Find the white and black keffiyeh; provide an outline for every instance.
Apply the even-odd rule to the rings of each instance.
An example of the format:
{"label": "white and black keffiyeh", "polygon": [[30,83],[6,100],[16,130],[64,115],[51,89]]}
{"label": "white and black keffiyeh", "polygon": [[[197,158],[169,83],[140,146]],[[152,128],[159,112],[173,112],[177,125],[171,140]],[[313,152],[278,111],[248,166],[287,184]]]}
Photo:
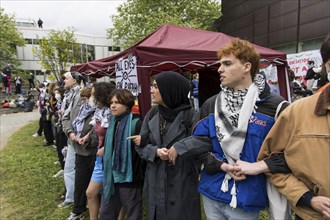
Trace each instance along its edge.
{"label": "white and black keffiyeh", "polygon": [[[264,88],[264,77],[257,74],[254,83],[252,83],[248,89],[238,90],[236,91],[230,88],[225,88],[218,94],[215,105],[215,122],[217,137],[221,147],[229,164],[235,164],[235,161],[239,159],[244,145],[249,120],[256,107],[256,102],[259,98],[259,94]],[[237,195],[235,181],[231,190],[232,200],[230,204],[231,207],[236,208],[237,204],[236,196]],[[221,191],[228,192],[228,182],[232,177],[227,173],[221,187]]]}
{"label": "white and black keffiyeh", "polygon": [[65,93],[61,108],[61,109],[63,113],[63,117],[71,112],[73,102],[73,98],[74,98],[76,94],[80,93],[81,89],[80,86],[77,86],[71,89],[67,92]]}
{"label": "white and black keffiyeh", "polygon": [[94,126],[97,123],[95,122],[100,122],[102,128],[108,128],[109,124],[108,118],[110,117],[111,113],[110,109],[108,107],[104,107],[102,108],[96,108],[94,115],[91,120],[90,125]]}

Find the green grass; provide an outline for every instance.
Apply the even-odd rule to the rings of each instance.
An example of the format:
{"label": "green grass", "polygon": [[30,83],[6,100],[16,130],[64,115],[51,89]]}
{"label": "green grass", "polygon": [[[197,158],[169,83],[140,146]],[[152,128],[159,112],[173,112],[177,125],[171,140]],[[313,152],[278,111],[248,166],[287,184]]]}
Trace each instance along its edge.
{"label": "green grass", "polygon": [[57,206],[60,202],[55,199],[64,189],[64,183],[63,179],[56,179],[51,177],[60,169],[60,165],[54,165],[53,162],[57,159],[57,155],[53,148],[49,147],[43,147],[43,137],[35,138],[31,136],[37,128],[38,122],[33,122],[17,132],[9,139],[8,143],[4,149],[0,151],[0,219],[4,220],[25,219],[57,219],[61,220],[67,218],[71,210],[70,208],[66,209],[58,209]]}
{"label": "green grass", "polygon": [[[57,160],[57,154],[52,147],[42,147],[43,137],[35,138],[31,136],[38,129],[38,122],[36,121],[24,127],[13,135],[4,149],[0,151],[0,220],[38,220],[36,219],[44,220],[61,220],[66,219],[71,211],[71,208],[63,209],[58,209],[57,206],[60,202],[55,199],[64,189],[64,183],[63,179],[56,179],[51,177],[60,169],[60,165],[54,165],[53,162]],[[265,211],[261,211],[261,219],[266,220],[270,219]],[[204,214],[202,208],[202,219],[206,219]],[[144,211],[143,216],[146,216]]]}

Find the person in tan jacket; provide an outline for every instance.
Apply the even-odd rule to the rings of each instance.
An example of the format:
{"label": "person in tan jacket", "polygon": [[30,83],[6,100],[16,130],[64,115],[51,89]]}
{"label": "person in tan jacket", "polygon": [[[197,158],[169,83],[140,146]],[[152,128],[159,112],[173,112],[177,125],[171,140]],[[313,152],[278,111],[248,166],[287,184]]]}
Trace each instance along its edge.
{"label": "person in tan jacket", "polygon": [[[328,85],[322,92],[295,102],[287,107],[282,113],[268,134],[261,148],[258,158],[259,162],[254,163],[250,163],[239,161],[237,163],[241,170],[238,174],[251,175],[256,175],[264,171],[272,183],[276,186],[280,193],[286,196],[291,205],[292,210],[296,213],[296,219],[330,219],[330,86]],[[269,159],[275,156],[279,152],[283,154],[285,163],[279,163],[287,165],[291,172],[287,173],[272,173],[274,167],[270,166]],[[328,75],[330,75],[330,34],[319,49]]]}

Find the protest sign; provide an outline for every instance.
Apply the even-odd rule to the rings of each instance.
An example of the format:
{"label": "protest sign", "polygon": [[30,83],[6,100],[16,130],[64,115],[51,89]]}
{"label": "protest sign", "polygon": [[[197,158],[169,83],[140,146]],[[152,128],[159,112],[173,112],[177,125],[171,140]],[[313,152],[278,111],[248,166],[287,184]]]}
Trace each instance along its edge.
{"label": "protest sign", "polygon": [[135,56],[130,56],[126,59],[120,59],[116,62],[115,66],[116,78],[116,87],[122,89],[127,89],[127,90],[131,91],[134,96],[138,96],[138,95],[140,88],[138,83],[137,72],[137,60]]}
{"label": "protest sign", "polygon": [[308,68],[307,63],[309,60],[314,61],[315,67],[320,67],[322,63],[322,59],[319,50],[313,50],[311,51],[307,51],[299,53],[293,54],[287,54],[287,60],[288,64],[295,74],[295,76],[305,76],[307,72]]}

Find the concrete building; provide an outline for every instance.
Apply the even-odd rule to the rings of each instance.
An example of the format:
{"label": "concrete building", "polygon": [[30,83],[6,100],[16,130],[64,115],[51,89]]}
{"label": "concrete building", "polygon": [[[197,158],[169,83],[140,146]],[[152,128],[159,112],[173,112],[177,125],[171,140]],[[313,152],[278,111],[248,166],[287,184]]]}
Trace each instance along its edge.
{"label": "concrete building", "polygon": [[[27,44],[23,47],[17,47],[17,57],[21,64],[20,69],[24,70],[29,71],[35,74],[36,80],[43,81],[47,78],[49,71],[42,68],[40,61],[34,54],[32,49],[35,47],[39,47],[38,42],[38,38],[46,37],[50,33],[51,29],[39,28],[35,21],[30,19],[17,19],[16,24],[17,24],[17,28],[22,34]],[[95,36],[84,34],[79,33],[75,33],[75,37],[80,46],[81,52],[81,63],[84,63],[90,61],[107,57],[114,55],[119,52],[120,52],[121,48],[114,45],[113,40],[108,39],[104,36]]]}
{"label": "concrete building", "polygon": [[256,44],[266,47],[282,51],[288,54],[311,50],[319,49],[322,42],[330,31],[330,0],[222,0],[222,16],[215,24],[217,30],[226,34],[248,40]]}

